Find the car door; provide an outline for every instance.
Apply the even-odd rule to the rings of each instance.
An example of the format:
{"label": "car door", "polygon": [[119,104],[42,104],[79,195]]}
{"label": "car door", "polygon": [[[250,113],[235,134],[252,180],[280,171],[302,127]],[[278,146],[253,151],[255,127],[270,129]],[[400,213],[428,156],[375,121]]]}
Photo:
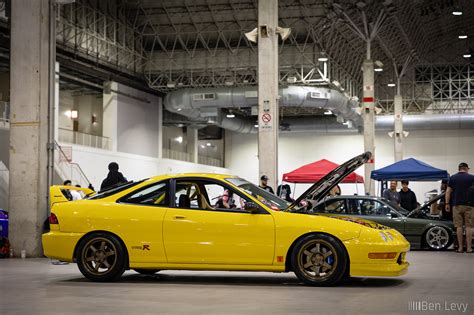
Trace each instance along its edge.
{"label": "car door", "polygon": [[116,217],[125,219],[120,225],[120,230],[128,249],[129,253],[130,262],[167,262],[164,249],[162,227],[166,211],[169,209],[170,202],[169,181],[165,180],[141,187],[121,198],[117,202],[121,205],[115,213]]}
{"label": "car door", "polygon": [[[176,180],[174,184],[174,195],[175,207],[166,212],[163,228],[164,242],[168,263],[185,264],[269,265],[273,264],[275,225],[272,215],[263,209],[258,213],[252,214],[243,209],[244,204],[251,200],[217,180],[191,178]],[[218,208],[218,203],[225,191],[231,194],[233,199],[231,208]]]}
{"label": "car door", "polygon": [[405,218],[402,216],[390,206],[377,200],[373,199],[357,199],[359,208],[360,217],[365,219],[370,220],[389,227],[393,228],[397,230],[403,234],[405,231]]}

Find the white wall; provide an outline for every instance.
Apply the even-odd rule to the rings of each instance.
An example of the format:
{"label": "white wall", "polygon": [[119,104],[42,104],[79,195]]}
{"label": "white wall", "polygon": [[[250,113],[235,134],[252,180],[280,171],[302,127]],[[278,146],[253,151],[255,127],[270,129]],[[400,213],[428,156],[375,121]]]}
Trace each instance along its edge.
{"label": "white wall", "polygon": [[[279,179],[285,173],[293,170],[301,166],[324,158],[337,163],[341,163],[363,152],[363,135],[328,135],[305,133],[281,133],[279,139]],[[404,158],[412,157],[418,159],[438,168],[445,169],[451,174],[457,172],[457,166],[462,160],[474,166],[474,130],[438,130],[434,131],[414,131],[405,139]],[[226,132],[226,166],[232,174],[236,174],[253,182],[258,183],[257,135],[249,135]],[[377,133],[376,137],[375,168],[377,169],[393,163],[393,140],[385,133]],[[420,201],[424,201],[424,193],[430,190],[439,188],[439,182],[412,182],[410,185]],[[356,192],[355,185],[350,184],[341,185],[343,194],[352,194]],[[296,195],[303,192],[309,185],[297,185]],[[359,174],[363,174],[363,167],[355,171]],[[363,186],[359,185],[359,193],[363,192]]]}
{"label": "white wall", "polygon": [[[134,97],[130,97],[122,94],[117,94],[117,151],[138,154],[153,157],[158,157],[159,115],[159,106],[161,106],[161,99],[157,97],[117,83],[118,90]],[[147,102],[138,100],[137,98],[147,100]]]}
{"label": "white wall", "polygon": [[[107,175],[108,171],[107,167],[110,162],[116,162],[120,165],[120,170],[128,180],[138,180],[162,174],[185,173],[199,172],[206,173],[230,173],[227,169],[192,163],[174,160],[153,158],[134,154],[115,152],[77,145],[72,145],[72,157],[72,161],[79,164],[95,188],[99,189],[102,181]],[[66,146],[71,146],[70,144],[63,144]]]}

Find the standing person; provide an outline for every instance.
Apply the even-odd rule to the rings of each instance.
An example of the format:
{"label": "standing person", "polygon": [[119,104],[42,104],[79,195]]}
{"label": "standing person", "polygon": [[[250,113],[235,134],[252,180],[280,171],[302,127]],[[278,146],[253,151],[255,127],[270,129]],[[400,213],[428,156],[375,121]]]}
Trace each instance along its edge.
{"label": "standing person", "polygon": [[291,190],[290,185],[286,184],[282,184],[277,187],[277,196],[289,202],[293,202],[294,200],[295,199],[291,198]]}
{"label": "standing person", "polygon": [[[70,201],[73,200],[73,197],[70,190],[68,189],[61,189],[61,191],[66,198]],[[66,180],[63,182],[63,186],[72,186],[72,184],[71,180]]]}
{"label": "standing person", "polygon": [[[438,208],[442,215],[442,218],[446,220],[453,221],[452,211],[448,212],[446,210],[446,195],[444,195],[444,196],[440,198],[438,206]],[[440,194],[445,193],[447,193],[446,192],[448,185],[448,181],[446,180],[442,180],[440,190]]]}
{"label": "standing person", "polygon": [[272,187],[268,186],[268,177],[266,175],[262,175],[260,179],[260,183],[259,187],[273,194],[274,194],[274,189],[273,191]]}
{"label": "standing person", "polygon": [[414,192],[409,188],[408,189],[409,183],[410,182],[406,180],[402,180],[401,183],[402,184],[402,188],[399,192],[400,198],[400,206],[405,209],[411,211],[417,208],[418,205],[416,196]]}
{"label": "standing person", "polygon": [[108,166],[108,168],[109,172],[107,176],[103,181],[101,185],[100,191],[103,191],[116,185],[120,183],[124,183],[128,181],[127,180],[119,170],[119,165],[115,162],[111,162]]}
{"label": "standing person", "polygon": [[396,189],[397,187],[397,181],[391,181],[390,183],[390,187],[387,189],[383,191],[382,197],[393,203],[397,205],[400,205],[400,195],[397,191]]}
{"label": "standing person", "polygon": [[466,229],[466,235],[467,253],[472,253],[472,218],[474,210],[474,207],[469,205],[469,198],[468,193],[469,189],[474,183],[474,176],[468,173],[469,168],[467,163],[462,162],[458,166],[458,173],[450,177],[446,194],[446,211],[450,213],[452,203],[453,221],[456,228],[458,243],[458,253],[463,253],[463,224]]}

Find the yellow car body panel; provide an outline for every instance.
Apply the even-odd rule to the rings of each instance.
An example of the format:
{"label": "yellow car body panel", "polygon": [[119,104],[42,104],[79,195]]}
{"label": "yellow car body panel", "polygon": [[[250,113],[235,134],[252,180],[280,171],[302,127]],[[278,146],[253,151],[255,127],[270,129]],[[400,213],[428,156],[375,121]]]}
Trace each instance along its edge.
{"label": "yellow car body panel", "polygon": [[[227,182],[226,185],[231,186],[264,209],[267,213],[259,214],[187,209],[119,203],[117,200],[137,189],[164,180],[181,178],[179,177],[210,179],[221,181],[235,176],[211,174],[180,174],[154,177],[111,196],[95,200],[82,200],[66,202],[59,193],[62,187],[56,186],[51,187],[51,212],[57,216],[59,224],[53,225],[50,232],[43,234],[43,246],[47,257],[73,262],[76,246],[83,236],[89,233],[102,231],[114,234],[123,242],[127,250],[130,268],[178,269],[199,270],[245,270],[281,272],[288,271],[287,262],[290,256],[292,246],[299,238],[311,233],[323,233],[333,236],[344,245],[350,260],[350,274],[354,276],[397,276],[406,272],[408,264],[404,259],[405,254],[409,249],[409,244],[401,234],[394,230],[386,228],[382,229],[341,219],[336,219],[323,216],[293,213],[273,210],[247,192]],[[393,259],[368,259],[368,253],[396,252],[397,256]],[[390,233],[392,239],[386,240],[379,233]]]}

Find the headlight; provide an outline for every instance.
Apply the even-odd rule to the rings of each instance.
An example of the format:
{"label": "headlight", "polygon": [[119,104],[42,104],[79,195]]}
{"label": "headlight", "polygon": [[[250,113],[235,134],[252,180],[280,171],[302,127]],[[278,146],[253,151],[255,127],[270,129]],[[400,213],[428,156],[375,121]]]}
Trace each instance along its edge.
{"label": "headlight", "polygon": [[391,234],[390,232],[386,232],[386,236],[388,237],[391,242],[392,240],[393,242],[394,238]]}
{"label": "headlight", "polygon": [[384,234],[386,233],[380,232],[379,233],[382,239],[386,242],[388,242],[388,239],[386,235]]}

